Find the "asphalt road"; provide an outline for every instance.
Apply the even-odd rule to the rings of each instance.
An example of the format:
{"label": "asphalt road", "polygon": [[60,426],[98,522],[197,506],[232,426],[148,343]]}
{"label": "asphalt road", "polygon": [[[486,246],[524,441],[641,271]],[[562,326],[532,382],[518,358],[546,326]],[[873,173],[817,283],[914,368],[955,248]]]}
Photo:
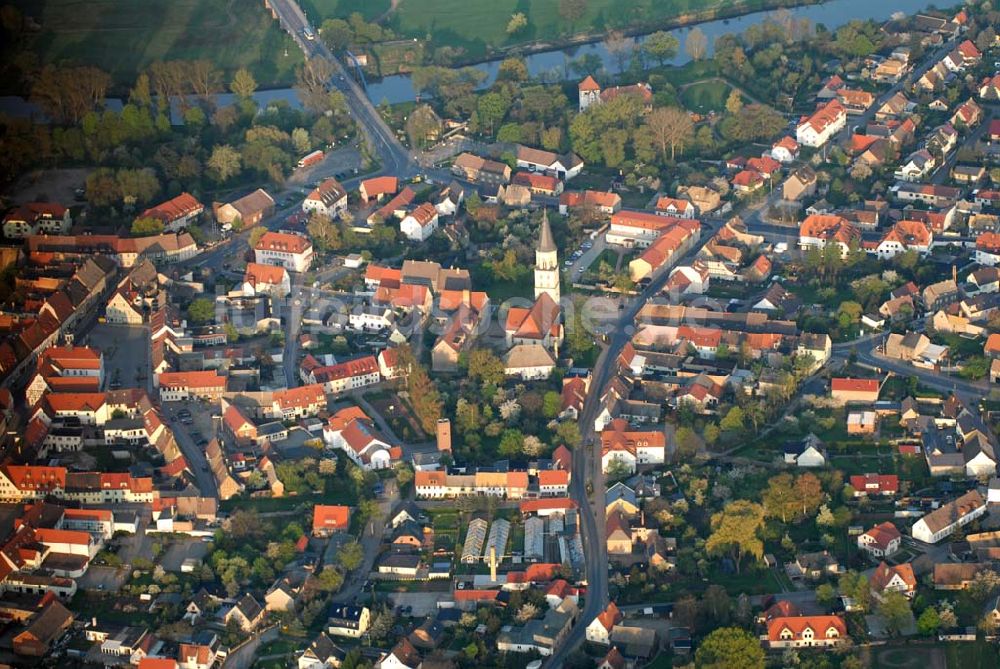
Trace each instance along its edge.
{"label": "asphalt road", "polygon": [[[410,153],[397,139],[368,98],[365,92],[345,71],[340,63],[321,40],[316,29],[310,25],[300,6],[293,0],[271,0],[270,6],[278,17],[280,23],[290,34],[304,52],[306,58],[323,57],[334,65],[335,72],[331,85],[344,94],[348,108],[369,139],[372,149],[378,154],[383,171],[403,178],[416,174],[417,166]],[[312,40],[305,39],[304,32],[308,28],[316,37]]]}
{"label": "asphalt road", "polygon": [[[162,416],[174,435],[175,440],[188,463],[200,491],[203,497],[217,497],[218,491],[215,479],[209,470],[204,448],[197,445],[188,430],[195,427],[186,425],[174,418],[177,411],[186,407],[193,413],[204,410],[194,402],[164,402]],[[210,438],[211,434],[205,437]]]}

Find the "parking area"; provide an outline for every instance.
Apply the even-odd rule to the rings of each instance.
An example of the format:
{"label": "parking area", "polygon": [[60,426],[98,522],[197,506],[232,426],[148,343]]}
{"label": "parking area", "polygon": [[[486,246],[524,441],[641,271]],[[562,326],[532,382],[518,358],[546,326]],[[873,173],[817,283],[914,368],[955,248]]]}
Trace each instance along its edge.
{"label": "parking area", "polygon": [[564,266],[568,268],[572,282],[577,282],[582,275],[607,247],[606,239],[604,234],[599,234],[595,240],[586,239],[578,249],[572,252],[564,262]]}
{"label": "parking area", "polygon": [[88,335],[86,343],[103,351],[106,369],[106,386],[109,390],[132,387],[143,387],[152,392],[152,379],[150,371],[150,334],[147,326],[132,326],[97,323]]}
{"label": "parking area", "polygon": [[77,579],[77,584],[80,589],[84,590],[110,592],[117,592],[126,581],[128,574],[127,570],[112,567],[92,565],[83,576]]}
{"label": "parking area", "polygon": [[210,543],[199,538],[189,537],[171,544],[166,548],[160,560],[161,565],[166,572],[180,572],[182,563],[188,559],[202,560],[209,551]]}
{"label": "parking area", "polygon": [[408,611],[408,615],[417,618],[429,616],[437,610],[437,603],[442,597],[441,592],[391,592],[386,595],[392,603],[394,607],[404,608],[411,607]]}

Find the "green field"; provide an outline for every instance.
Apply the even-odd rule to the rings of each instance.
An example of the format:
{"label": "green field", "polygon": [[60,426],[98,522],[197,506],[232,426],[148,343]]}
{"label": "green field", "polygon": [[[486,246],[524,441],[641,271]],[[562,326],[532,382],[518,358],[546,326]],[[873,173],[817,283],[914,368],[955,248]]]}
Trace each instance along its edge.
{"label": "green field", "polygon": [[390,0],[300,0],[299,4],[310,20],[318,26],[321,22],[320,18],[346,18],[353,13],[360,13],[364,19],[370,21],[378,18],[390,8]]}
{"label": "green field", "polygon": [[680,95],[680,99],[684,107],[691,111],[703,114],[712,111],[721,112],[725,110],[725,104],[731,90],[730,86],[720,81],[707,81],[693,84],[684,89]]}
{"label": "green field", "polygon": [[43,62],[94,65],[110,73],[116,85],[130,85],[138,73],[157,60],[209,58],[228,75],[241,66],[249,67],[261,85],[288,84],[294,80],[294,68],[303,61],[301,52],[271,17],[260,0],[15,0],[17,6],[41,25],[41,31],[30,39],[27,46],[38,53]]}

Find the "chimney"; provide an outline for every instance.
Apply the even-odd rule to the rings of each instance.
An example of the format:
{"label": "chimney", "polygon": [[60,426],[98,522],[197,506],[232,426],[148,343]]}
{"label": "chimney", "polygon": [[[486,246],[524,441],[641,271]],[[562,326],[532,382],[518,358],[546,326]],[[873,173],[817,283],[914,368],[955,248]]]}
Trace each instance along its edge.
{"label": "chimney", "polygon": [[957,285],[957,266],[953,264],[952,269],[952,279]]}
{"label": "chimney", "polygon": [[490,566],[491,582],[496,584],[497,580],[497,566],[496,547],[491,545],[490,550],[490,555],[489,560]]}

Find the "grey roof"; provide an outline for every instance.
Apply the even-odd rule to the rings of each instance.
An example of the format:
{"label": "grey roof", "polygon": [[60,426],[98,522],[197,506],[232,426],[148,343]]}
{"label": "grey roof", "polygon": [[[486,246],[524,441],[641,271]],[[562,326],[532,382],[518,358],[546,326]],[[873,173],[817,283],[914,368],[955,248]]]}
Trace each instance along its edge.
{"label": "grey roof", "polygon": [[606,506],[615,501],[622,500],[628,502],[634,506],[637,505],[635,492],[633,489],[621,482],[617,482],[606,491],[605,500]]}
{"label": "grey roof", "polygon": [[547,215],[547,208],[543,208],[543,214],[539,242],[538,251],[543,252],[553,252],[557,250]]}

